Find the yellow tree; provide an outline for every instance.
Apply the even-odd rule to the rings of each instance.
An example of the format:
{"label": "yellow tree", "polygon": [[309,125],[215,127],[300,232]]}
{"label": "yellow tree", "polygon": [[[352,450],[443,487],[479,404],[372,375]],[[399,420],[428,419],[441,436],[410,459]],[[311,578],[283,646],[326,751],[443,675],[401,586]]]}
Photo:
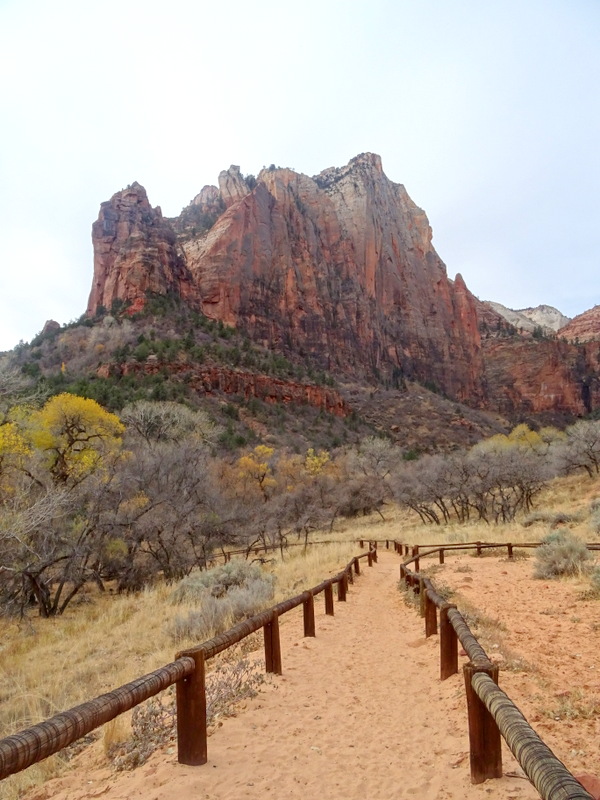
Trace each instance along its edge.
{"label": "yellow tree", "polygon": [[330,455],[328,451],[320,449],[317,453],[313,448],[309,448],[306,454],[304,464],[307,473],[313,477],[322,474],[326,466],[330,461]]}
{"label": "yellow tree", "polygon": [[27,421],[26,433],[32,445],[43,454],[48,468],[55,483],[74,486],[98,469],[120,450],[122,433],[126,430],[118,417],[102,408],[96,401],[67,393],[63,393],[48,400],[41,410],[33,412]]}
{"label": "yellow tree", "polygon": [[237,474],[245,490],[250,492],[258,490],[266,503],[269,497],[269,491],[277,484],[273,475],[272,464],[274,449],[265,445],[258,445],[250,452],[240,457],[236,463]]}
{"label": "yellow tree", "polygon": [[29,445],[19,430],[18,426],[13,422],[6,422],[0,426],[0,503],[5,494],[10,494],[12,490],[11,475],[10,473],[20,469],[23,465],[25,459],[31,452]]}

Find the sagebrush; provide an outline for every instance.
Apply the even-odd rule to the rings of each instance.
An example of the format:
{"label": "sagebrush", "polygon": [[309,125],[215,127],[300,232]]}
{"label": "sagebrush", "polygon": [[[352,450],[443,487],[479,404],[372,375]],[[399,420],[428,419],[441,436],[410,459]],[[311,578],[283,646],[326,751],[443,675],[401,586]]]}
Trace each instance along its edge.
{"label": "sagebrush", "polygon": [[584,542],[579,539],[566,529],[558,529],[545,537],[536,551],[536,563],[533,577],[541,579],[551,579],[566,576],[580,575],[589,565],[591,555]]}

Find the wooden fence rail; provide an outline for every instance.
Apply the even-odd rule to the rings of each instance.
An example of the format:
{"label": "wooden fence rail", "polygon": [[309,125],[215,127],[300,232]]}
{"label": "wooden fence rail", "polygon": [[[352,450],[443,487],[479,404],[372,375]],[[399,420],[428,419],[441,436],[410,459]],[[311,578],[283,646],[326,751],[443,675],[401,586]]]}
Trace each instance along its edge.
{"label": "wooden fence rail", "polygon": [[[470,660],[463,668],[467,701],[470,750],[471,779],[474,784],[502,776],[500,737],[502,735],[528,777],[544,800],[594,800],[538,736],[513,702],[498,686],[498,666],[491,661],[458,609],[439,595],[430,579],[419,574],[420,558],[438,554],[443,564],[443,551],[475,549],[480,556],[484,549],[507,548],[508,556],[512,559],[514,547],[538,547],[541,543],[465,543],[457,545],[431,545],[423,552],[419,546],[410,547],[396,541],[393,548],[401,555],[413,554],[400,565],[400,578],[409,586],[419,593],[421,614],[425,619],[426,637],[437,633],[437,610],[440,618],[440,679],[444,680],[458,672],[458,640]],[[600,550],[600,544],[588,544],[589,550]],[[408,568],[412,563],[414,572]]]}
{"label": "wooden fence rail", "polygon": [[236,625],[227,631],[193,648],[177,653],[175,661],[114,690],[59,714],[39,724],[0,740],[0,780],[25,769],[66,747],[95,729],[174,684],[176,689],[178,761],[189,766],[207,763],[207,745],[205,679],[205,662],[248,636],[262,627],[264,632],[265,670],[280,675],[282,670],[279,630],[279,616],[299,606],[303,606],[304,636],[315,636],[314,597],[324,593],[326,614],[334,615],[333,587],[337,585],[338,601],[345,601],[349,583],[360,571],[359,560],[366,559],[370,567],[377,559],[377,548],[370,543],[368,551],[354,558],[336,575],[297,596],[288,599]]}

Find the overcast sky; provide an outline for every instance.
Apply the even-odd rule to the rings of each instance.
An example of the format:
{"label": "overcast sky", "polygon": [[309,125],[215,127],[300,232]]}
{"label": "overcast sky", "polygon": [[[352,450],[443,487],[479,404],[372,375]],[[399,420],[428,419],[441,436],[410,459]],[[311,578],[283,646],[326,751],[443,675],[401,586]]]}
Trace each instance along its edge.
{"label": "overcast sky", "polygon": [[428,212],[435,245],[452,278],[459,271],[475,295],[517,308],[547,303],[572,316],[600,302],[598,278],[600,171],[600,0],[333,0],[273,1],[139,0],[0,0],[0,350],[32,338],[50,317],[64,324],[84,313],[92,278],[91,226],[102,202],[135,179],[146,187],[151,202],[172,217],[231,163],[252,174],[273,162],[312,175],[365,151],[380,153],[387,177],[404,184],[414,201]]}

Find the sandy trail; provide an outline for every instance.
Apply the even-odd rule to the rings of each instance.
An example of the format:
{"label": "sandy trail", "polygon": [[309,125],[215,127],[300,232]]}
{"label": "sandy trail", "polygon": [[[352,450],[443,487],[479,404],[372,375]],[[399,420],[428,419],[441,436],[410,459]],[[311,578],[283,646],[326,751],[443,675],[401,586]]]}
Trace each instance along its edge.
{"label": "sandy trail", "polygon": [[331,799],[410,797],[441,800],[448,798],[538,798],[527,780],[509,773],[523,774],[507,749],[503,750],[505,777],[475,787],[470,784],[465,699],[461,673],[441,684],[438,675],[439,663],[438,636],[425,640],[423,623],[417,614],[405,605],[397,588],[399,565],[398,555],[381,550],[379,561],[371,570],[365,566],[349,592],[347,603],[335,603],[335,618],[324,616],[322,595],[316,602],[316,639],[302,639],[301,613],[292,612],[281,619],[283,676],[277,677],[235,717],[227,719],[209,739],[209,764],[194,768],[179,765],[172,751],[158,751],[144,766],[132,772],[115,774],[104,768],[82,772],[83,765],[29,794],[29,799],[56,798],[71,800],[86,798],[164,800],[175,797],[208,800],[233,800],[272,797],[304,800],[321,797]]}

